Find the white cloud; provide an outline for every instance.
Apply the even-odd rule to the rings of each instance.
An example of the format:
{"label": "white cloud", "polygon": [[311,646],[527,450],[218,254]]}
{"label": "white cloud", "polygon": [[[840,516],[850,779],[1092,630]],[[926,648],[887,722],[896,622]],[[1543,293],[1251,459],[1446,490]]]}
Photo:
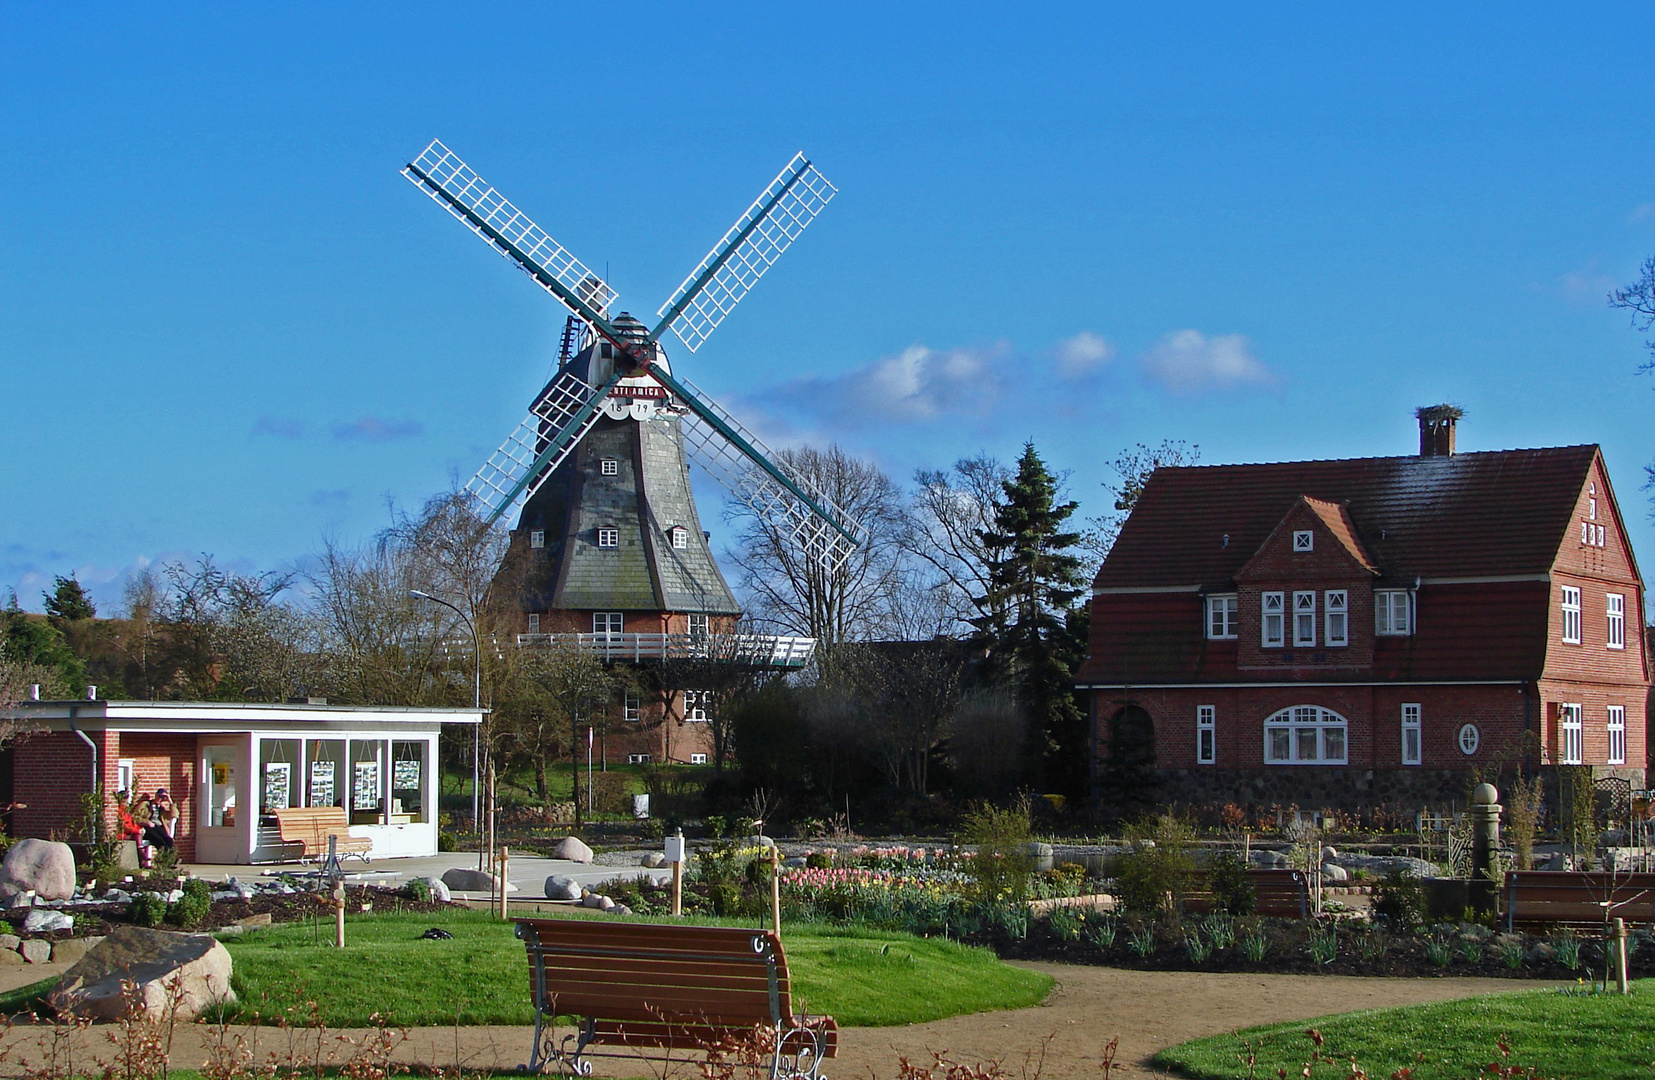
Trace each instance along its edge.
{"label": "white cloud", "polygon": [[1115,354],[1115,349],[1106,339],[1088,330],[1083,331],[1058,343],[1054,349],[1058,374],[1061,378],[1072,380],[1083,378],[1109,363]]}
{"label": "white cloud", "polygon": [[1196,330],[1189,329],[1170,332],[1139,359],[1144,373],[1174,393],[1196,393],[1208,390],[1275,382],[1275,375],[1250,353],[1245,336],[1236,334],[1208,336]]}
{"label": "white cloud", "polygon": [[915,343],[894,356],[884,358],[837,377],[802,379],[781,389],[776,396],[797,410],[826,417],[843,426],[861,426],[876,422],[924,422],[951,416],[980,416],[992,409],[1006,393],[1006,379],[1001,367],[1007,350],[968,348],[937,350]]}
{"label": "white cloud", "polygon": [[1655,220],[1655,203],[1643,203],[1633,209],[1629,216],[1629,222],[1634,224],[1644,221]]}
{"label": "white cloud", "polygon": [[1557,288],[1570,304],[1594,307],[1602,306],[1605,296],[1619,283],[1614,278],[1599,269],[1599,259],[1593,258],[1583,266],[1560,276],[1557,280]]}

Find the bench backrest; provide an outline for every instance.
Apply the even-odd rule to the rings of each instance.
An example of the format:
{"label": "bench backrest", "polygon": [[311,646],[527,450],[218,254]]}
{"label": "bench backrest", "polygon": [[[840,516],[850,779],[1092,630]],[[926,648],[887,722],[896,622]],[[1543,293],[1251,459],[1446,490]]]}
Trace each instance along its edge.
{"label": "bench backrest", "polygon": [[[1244,873],[1255,893],[1254,915],[1287,918],[1306,918],[1309,912],[1309,890],[1306,875],[1300,870],[1268,868],[1249,868]],[[1206,872],[1199,872],[1194,879],[1195,888],[1184,896],[1185,907],[1189,910],[1206,910],[1214,906]]]}
{"label": "bench backrest", "polygon": [[282,840],[325,846],[328,835],[348,836],[348,824],[344,810],[339,807],[288,808],[274,811],[278,821]]}
{"label": "bench backrest", "polygon": [[1517,923],[1556,923],[1562,925],[1601,925],[1606,919],[1621,918],[1630,923],[1649,924],[1655,921],[1655,873],[1622,873],[1571,871],[1511,871],[1506,874],[1505,887],[1508,926]]}
{"label": "bench backrest", "polygon": [[778,1023],[791,1015],[790,986],[780,941],[767,930],[556,919],[526,919],[517,921],[517,935],[524,940],[530,964],[531,993],[536,1008],[551,1013],[642,1024],[659,1023],[736,1028]]}

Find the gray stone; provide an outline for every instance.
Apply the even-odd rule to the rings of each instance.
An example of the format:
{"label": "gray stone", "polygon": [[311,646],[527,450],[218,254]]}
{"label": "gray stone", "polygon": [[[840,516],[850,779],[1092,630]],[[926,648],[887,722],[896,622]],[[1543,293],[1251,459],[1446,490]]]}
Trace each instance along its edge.
{"label": "gray stone", "polygon": [[[443,874],[442,881],[451,890],[461,892],[480,892],[485,893],[497,891],[499,887],[499,877],[484,872],[462,868],[453,868]],[[507,881],[506,892],[516,891],[516,887]]]}
{"label": "gray stone", "polygon": [[218,928],[213,932],[215,937],[221,938],[232,937],[239,938],[245,934],[247,928],[240,925],[232,924]]}
{"label": "gray stone", "polygon": [[808,860],[803,856],[793,856],[782,860],[782,866],[790,868],[801,868],[808,865]]}
{"label": "gray stone", "polygon": [[22,965],[26,962],[20,952],[13,950],[0,951],[0,967],[7,966],[15,966]]}
{"label": "gray stone", "polygon": [[73,896],[76,882],[73,852],[67,844],[33,838],[25,838],[14,843],[0,862],[0,898],[31,891],[41,899],[68,899]]}
{"label": "gray stone", "polygon": [[22,928],[25,933],[42,933],[73,929],[73,918],[63,912],[38,908],[30,911],[24,921]]}
{"label": "gray stone", "polygon": [[428,876],[412,879],[410,881],[422,881],[429,887],[432,901],[447,903],[452,899],[449,887],[443,880]]}
{"label": "gray stone", "polygon": [[0,934],[0,952],[7,951],[16,951],[21,943],[21,938],[17,935],[6,933],[8,934]]}
{"label": "gray stone", "polygon": [[20,892],[7,899],[4,906],[9,910],[33,907],[35,903],[35,895],[30,892]]}
{"label": "gray stone", "polygon": [[103,898],[106,902],[123,903],[129,902],[132,898],[132,894],[122,889],[112,887],[105,892]]}
{"label": "gray stone", "polygon": [[1287,858],[1283,853],[1270,849],[1253,849],[1250,854],[1250,862],[1256,865],[1267,868],[1278,868],[1287,866]]}
{"label": "gray stone", "polygon": [[644,855],[640,861],[640,865],[645,868],[660,868],[667,865],[665,854],[659,851],[651,851]]}
{"label": "gray stone", "polygon": [[1348,880],[1349,875],[1345,869],[1337,864],[1327,863],[1321,867],[1323,882],[1342,883]]}
{"label": "gray stone", "polygon": [[83,937],[66,939],[54,942],[51,951],[51,959],[52,963],[74,964],[83,958],[90,950],[103,941],[104,937]]}
{"label": "gray stone", "polygon": [[544,882],[544,895],[549,900],[581,900],[583,891],[582,886],[571,877],[564,875],[551,875]]}
{"label": "gray stone", "polygon": [[624,904],[615,904],[610,910],[612,915],[632,915],[632,909]]}
{"label": "gray stone", "polygon": [[1553,961],[1556,956],[1556,949],[1548,942],[1539,942],[1528,951],[1526,959],[1531,963],[1543,963]]}
{"label": "gray stone", "polygon": [[551,858],[586,864],[593,862],[593,850],[577,837],[569,836],[559,841],[553,848],[551,852]]}
{"label": "gray stone", "polygon": [[763,848],[767,849],[776,847],[773,839],[762,835],[749,835],[741,840],[739,846],[744,849]]}
{"label": "gray stone", "polygon": [[48,939],[29,939],[22,942],[19,950],[23,959],[30,964],[45,963],[49,962],[53,943]]}
{"label": "gray stone", "polygon": [[1331,846],[1323,846],[1321,850],[1321,854],[1320,858],[1323,863],[1336,862],[1339,857],[1337,850]]}
{"label": "gray stone", "polygon": [[1478,942],[1486,942],[1494,938],[1494,931],[1484,926],[1474,923],[1460,923],[1458,929],[1459,936],[1465,939]]}
{"label": "gray stone", "polygon": [[133,984],[140,1010],[147,1018],[160,1019],[167,1012],[172,985],[176,980],[177,1018],[188,1023],[216,1002],[236,1000],[231,986],[232,962],[229,952],[210,935],[177,933],[124,925],[113,932],[62,976],[47,998],[54,1008],[64,1014],[107,1020],[117,1019],[126,1014],[128,1000],[122,984]]}
{"label": "gray stone", "polygon": [[611,910],[616,906],[613,900],[607,896],[589,892],[582,901],[584,907],[599,910]]}

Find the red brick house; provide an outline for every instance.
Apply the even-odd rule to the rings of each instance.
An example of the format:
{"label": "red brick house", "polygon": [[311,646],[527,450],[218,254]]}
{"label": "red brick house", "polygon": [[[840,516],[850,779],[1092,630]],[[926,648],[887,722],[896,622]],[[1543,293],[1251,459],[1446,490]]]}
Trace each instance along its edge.
{"label": "red brick house", "polygon": [[1596,445],[1456,454],[1454,408],[1422,409],[1420,456],[1157,469],[1094,581],[1089,652],[1076,681],[1090,699],[1098,765],[1135,757],[1157,780],[1160,800],[1341,807],[1460,799],[1472,766],[1583,764],[1643,786],[1650,677],[1644,644],[1643,588],[1601,453]]}

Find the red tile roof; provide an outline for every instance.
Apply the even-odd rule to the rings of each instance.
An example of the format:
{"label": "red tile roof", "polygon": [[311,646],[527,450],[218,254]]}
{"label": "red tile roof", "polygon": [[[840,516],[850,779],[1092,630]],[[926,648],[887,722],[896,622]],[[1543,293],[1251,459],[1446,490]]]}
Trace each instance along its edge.
{"label": "red tile roof", "polygon": [[1332,510],[1322,516],[1335,531],[1348,530],[1351,548],[1376,567],[1383,580],[1411,582],[1415,577],[1478,577],[1545,573],[1552,566],[1598,448],[1587,446],[1458,454],[1446,457],[1397,457],[1218,466],[1162,467],[1154,472],[1094,582],[1100,588],[1227,586],[1301,496]]}

